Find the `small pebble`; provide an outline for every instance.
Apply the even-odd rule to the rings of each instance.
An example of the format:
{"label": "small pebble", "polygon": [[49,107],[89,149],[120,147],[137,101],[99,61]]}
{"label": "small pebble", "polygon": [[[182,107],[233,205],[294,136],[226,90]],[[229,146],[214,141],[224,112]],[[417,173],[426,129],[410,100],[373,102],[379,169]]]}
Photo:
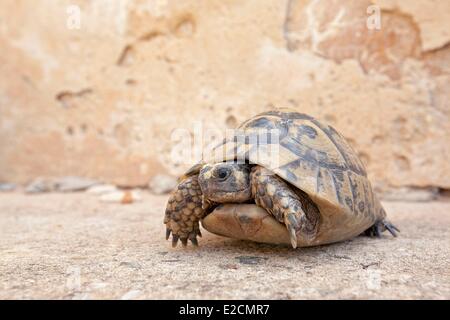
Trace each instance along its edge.
{"label": "small pebble", "polygon": [[141,295],[143,293],[139,290],[131,290],[126,293],[119,299],[124,300],[131,300],[135,299]]}
{"label": "small pebble", "polygon": [[18,185],[16,185],[12,183],[0,183],[0,192],[10,192],[15,190],[17,186]]}
{"label": "small pebble", "polygon": [[139,192],[135,190],[131,191],[127,190],[123,191],[117,191],[105,194],[103,194],[100,198],[101,201],[114,203],[129,204],[135,202],[142,200],[141,199]]}
{"label": "small pebble", "polygon": [[177,183],[177,179],[174,177],[169,175],[161,174],[156,174],[150,181],[148,187],[150,191],[154,194],[160,195],[169,193],[170,192],[176,187]]}
{"label": "small pebble", "polygon": [[118,191],[117,187],[115,185],[107,184],[102,184],[100,185],[96,185],[91,187],[86,190],[86,192],[92,194],[101,195]]}
{"label": "small pebble", "polygon": [[68,176],[60,178],[59,178],[55,180],[56,184],[56,187],[57,191],[65,192],[69,192],[82,191],[99,184],[99,182],[95,180],[87,178],[72,176]]}
{"label": "small pebble", "polygon": [[41,193],[49,192],[54,191],[56,186],[55,182],[51,179],[40,177],[38,177],[26,186],[25,191],[25,192],[30,194]]}
{"label": "small pebble", "polygon": [[141,269],[141,265],[139,263],[131,261],[122,261],[119,265],[119,266],[123,266],[135,269]]}
{"label": "small pebble", "polygon": [[88,288],[91,290],[99,290],[104,289],[108,287],[108,283],[98,282],[93,283],[89,284]]}

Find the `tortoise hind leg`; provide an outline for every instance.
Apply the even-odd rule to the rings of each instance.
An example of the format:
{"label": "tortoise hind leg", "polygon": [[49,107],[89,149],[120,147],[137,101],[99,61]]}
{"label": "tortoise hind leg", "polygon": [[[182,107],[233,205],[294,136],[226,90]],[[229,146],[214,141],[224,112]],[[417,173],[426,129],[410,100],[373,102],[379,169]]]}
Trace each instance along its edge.
{"label": "tortoise hind leg", "polygon": [[386,231],[387,230],[393,235],[391,236],[397,237],[397,232],[401,231],[394,225],[387,220],[383,219],[378,221],[364,232],[363,234],[372,237],[380,237],[382,232]]}

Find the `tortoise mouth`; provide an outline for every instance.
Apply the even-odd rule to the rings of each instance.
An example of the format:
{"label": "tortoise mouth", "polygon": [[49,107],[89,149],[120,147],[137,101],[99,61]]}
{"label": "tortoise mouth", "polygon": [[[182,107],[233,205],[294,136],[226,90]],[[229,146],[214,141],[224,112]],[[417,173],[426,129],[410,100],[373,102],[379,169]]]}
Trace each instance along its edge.
{"label": "tortoise mouth", "polygon": [[220,190],[220,189],[215,190],[211,188],[213,190],[209,190],[205,195],[209,200],[219,203],[242,203],[251,200],[251,186],[244,188],[231,191]]}

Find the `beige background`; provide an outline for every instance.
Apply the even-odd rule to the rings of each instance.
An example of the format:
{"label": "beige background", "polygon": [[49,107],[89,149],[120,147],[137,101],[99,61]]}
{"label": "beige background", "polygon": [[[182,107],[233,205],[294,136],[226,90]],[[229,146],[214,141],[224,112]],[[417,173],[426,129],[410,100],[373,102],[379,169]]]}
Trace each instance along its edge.
{"label": "beige background", "polygon": [[[0,8],[0,181],[25,183],[38,176],[76,175],[95,178],[125,186],[145,185],[155,173],[179,174],[190,164],[175,165],[170,153],[173,146],[171,135],[176,128],[189,129],[200,122],[204,128],[230,128],[254,114],[271,108],[287,106],[315,116],[337,128],[358,151],[375,185],[383,187],[450,187],[450,2],[446,0],[375,1],[381,8],[381,30],[369,30],[366,25],[369,1],[230,0],[178,1],[99,0],[93,1],[33,0],[1,0]],[[69,4],[77,4],[81,10],[81,29],[67,28]]]}

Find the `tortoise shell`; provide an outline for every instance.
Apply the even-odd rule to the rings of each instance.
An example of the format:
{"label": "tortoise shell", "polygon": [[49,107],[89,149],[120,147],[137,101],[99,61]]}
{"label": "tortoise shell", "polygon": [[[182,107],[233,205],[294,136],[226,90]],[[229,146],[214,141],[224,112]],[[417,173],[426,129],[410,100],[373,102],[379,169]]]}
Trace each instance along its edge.
{"label": "tortoise shell", "polygon": [[[284,111],[270,111],[259,114],[243,123],[232,136],[226,138],[203,159],[204,163],[214,163],[241,160],[262,166],[270,170],[293,186],[302,190],[316,203],[321,214],[319,233],[311,245],[329,243],[348,239],[360,234],[379,220],[383,219],[386,215],[379,201],[374,194],[364,166],[348,142],[332,127],[323,123],[308,115],[296,112]],[[188,174],[198,170],[195,166]]]}

